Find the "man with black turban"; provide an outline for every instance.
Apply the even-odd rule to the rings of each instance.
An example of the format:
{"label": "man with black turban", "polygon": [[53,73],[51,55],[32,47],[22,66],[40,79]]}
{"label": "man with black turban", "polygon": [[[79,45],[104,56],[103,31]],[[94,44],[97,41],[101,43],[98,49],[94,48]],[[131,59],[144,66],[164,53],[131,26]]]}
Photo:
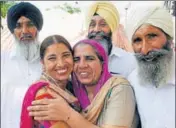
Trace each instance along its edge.
{"label": "man with black turban", "polygon": [[114,44],[112,38],[113,33],[114,33],[119,26],[120,18],[119,13],[117,9],[111,2],[105,1],[97,1],[91,5],[86,16],[86,24],[88,32],[88,38],[90,39],[94,39],[99,41],[105,49],[106,51],[109,56],[109,69],[111,73],[117,75],[121,75],[125,77],[129,77],[127,76],[135,69],[136,65],[135,59],[133,55],[133,54],[113,45]]}
{"label": "man with black turban", "polygon": [[43,17],[39,9],[35,6],[30,3],[26,2],[21,2],[9,8],[7,15],[7,24],[10,31],[14,37],[14,41],[12,49],[8,52],[6,51],[1,53],[1,74],[2,72],[1,79],[1,108],[1,128],[19,128],[20,124],[20,116],[23,97],[30,84],[39,79],[41,72],[41,67],[39,55],[39,39],[38,41],[39,32],[42,28],[43,24]]}

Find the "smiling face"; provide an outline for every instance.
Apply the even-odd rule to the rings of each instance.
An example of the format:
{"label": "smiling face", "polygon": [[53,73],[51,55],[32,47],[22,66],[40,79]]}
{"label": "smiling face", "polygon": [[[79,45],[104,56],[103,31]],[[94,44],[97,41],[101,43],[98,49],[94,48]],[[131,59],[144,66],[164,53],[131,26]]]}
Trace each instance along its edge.
{"label": "smiling face", "polygon": [[106,22],[105,19],[104,20],[101,16],[97,15],[94,15],[91,20],[89,27],[88,34],[88,38],[90,39],[94,39],[100,42],[100,43],[103,47],[107,53],[109,55],[111,51],[112,47],[111,34],[112,36],[111,30],[109,26]]}
{"label": "smiling face", "polygon": [[173,52],[171,49],[170,45],[170,41],[169,39],[164,32],[160,29],[151,25],[146,24],[144,25],[143,25],[135,32],[133,36],[132,43],[135,53],[138,64],[138,73],[141,84],[148,83],[153,85],[158,86],[162,84],[165,84],[171,76],[171,75],[173,71]]}
{"label": "smiling face", "polygon": [[132,38],[132,45],[134,49],[134,50],[136,53],[140,53],[145,55],[149,53],[150,51],[155,50],[161,49],[166,43],[167,39],[165,34],[158,28],[151,25],[145,24],[146,25],[142,25],[135,33]]}
{"label": "smiling face", "polygon": [[55,43],[47,47],[44,57],[42,61],[46,73],[56,80],[62,81],[67,80],[68,80],[70,74],[71,74],[73,67],[73,57],[71,52],[66,45],[61,42],[62,43]]}
{"label": "smiling face", "polygon": [[23,42],[28,41],[32,41],[36,38],[37,34],[37,29],[33,22],[29,19],[23,16],[21,16],[18,20],[16,24],[16,26],[14,30],[14,34],[17,40]]}
{"label": "smiling face", "polygon": [[78,79],[82,84],[89,85],[93,85],[97,84],[98,81],[101,75],[102,69],[102,65],[95,51],[92,46],[91,46],[87,44],[80,44],[82,45],[77,45],[74,50],[74,72],[75,72]]}
{"label": "smiling face", "polygon": [[[105,18],[104,20],[101,16],[97,15],[94,15],[91,20],[89,27],[88,33],[93,33],[104,32],[105,35],[109,35],[109,34],[111,31],[109,25],[106,23]],[[102,38],[102,37],[97,35],[97,36],[94,37],[94,39],[99,40],[103,39]]]}

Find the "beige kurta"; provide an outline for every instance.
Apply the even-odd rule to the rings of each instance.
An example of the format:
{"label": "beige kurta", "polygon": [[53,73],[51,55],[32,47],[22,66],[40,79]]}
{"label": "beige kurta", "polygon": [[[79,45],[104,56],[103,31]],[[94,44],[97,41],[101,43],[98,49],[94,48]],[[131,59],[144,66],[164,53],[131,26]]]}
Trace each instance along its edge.
{"label": "beige kurta", "polygon": [[[129,85],[118,85],[111,88],[113,89],[109,91],[107,97],[106,95],[105,101],[102,112],[101,113],[98,119],[98,123],[97,121],[98,126],[106,125],[119,126],[127,126],[130,128],[135,128],[137,118],[135,115],[136,107],[136,103],[134,93],[132,87]],[[130,125],[133,124],[133,126]]]}

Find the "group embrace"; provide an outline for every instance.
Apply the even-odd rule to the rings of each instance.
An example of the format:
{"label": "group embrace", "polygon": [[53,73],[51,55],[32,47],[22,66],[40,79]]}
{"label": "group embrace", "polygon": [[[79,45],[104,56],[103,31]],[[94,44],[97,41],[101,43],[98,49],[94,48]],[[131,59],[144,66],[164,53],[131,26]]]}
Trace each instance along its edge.
{"label": "group embrace", "polygon": [[[102,1],[97,1],[90,6],[86,19],[88,33],[86,38],[79,41],[72,47],[70,42],[64,37],[60,35],[51,35],[46,37],[40,44],[38,40],[39,33],[43,25],[43,18],[42,14],[38,8],[32,4],[27,2],[21,2],[13,6],[9,9],[7,18],[8,28],[14,36],[15,44],[11,53],[0,55],[4,56],[2,62],[2,83],[1,92],[2,92],[1,127],[6,128],[79,128],[169,128],[175,128],[175,71],[174,73],[175,64],[173,46],[173,27],[172,16],[164,9],[160,7],[147,7],[137,8],[137,10],[131,11],[127,21],[126,32],[129,43],[115,46],[116,40],[112,37],[116,36],[119,25],[120,19],[118,11],[114,5],[110,2]],[[126,50],[127,45],[132,48],[133,53]]]}

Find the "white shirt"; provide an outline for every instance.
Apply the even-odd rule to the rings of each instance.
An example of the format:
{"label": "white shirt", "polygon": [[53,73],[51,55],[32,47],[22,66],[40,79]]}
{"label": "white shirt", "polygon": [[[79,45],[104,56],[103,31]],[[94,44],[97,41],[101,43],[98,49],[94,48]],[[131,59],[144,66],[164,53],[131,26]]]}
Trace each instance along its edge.
{"label": "white shirt", "polygon": [[131,72],[135,69],[137,64],[136,61],[134,54],[126,51],[120,48],[113,46],[112,49],[111,53],[108,58],[109,60],[109,70],[111,73],[112,74],[117,75],[115,74],[120,75],[121,75],[127,78],[130,73],[131,75]]}
{"label": "white shirt", "polygon": [[25,58],[21,56],[17,56],[15,53],[15,47],[14,49],[13,47],[12,52],[7,52],[1,53],[1,127],[4,128],[19,128],[20,126],[20,122],[21,108],[24,96],[29,86],[30,85],[35,81],[39,79],[41,74],[41,66],[39,58],[35,60],[32,62],[28,62]]}
{"label": "white shirt", "polygon": [[131,73],[128,79],[132,85],[134,89],[137,102],[138,109],[142,125],[142,128],[175,128],[175,78],[171,79],[166,85],[160,86],[157,88],[153,85],[140,85],[138,81],[137,69]]}

